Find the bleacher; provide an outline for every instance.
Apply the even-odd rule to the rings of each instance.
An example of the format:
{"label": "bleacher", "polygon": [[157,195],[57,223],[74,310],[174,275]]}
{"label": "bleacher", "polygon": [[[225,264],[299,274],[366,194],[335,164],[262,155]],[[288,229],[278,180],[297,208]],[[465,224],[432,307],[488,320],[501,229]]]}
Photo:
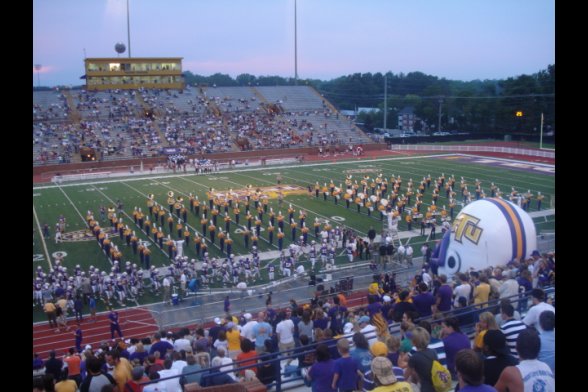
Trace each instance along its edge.
{"label": "bleacher", "polygon": [[280,105],[285,111],[298,112],[302,111],[323,110],[324,106],[323,100],[308,86],[278,86],[272,87],[266,86],[256,87],[256,88],[266,99],[270,103],[275,103]]}
{"label": "bleacher", "polygon": [[33,122],[43,121],[56,122],[60,122],[67,121],[68,112],[65,97],[58,91],[50,90],[52,91],[37,91],[33,92]]}
{"label": "bleacher", "polygon": [[260,106],[260,102],[256,98],[254,90],[248,87],[209,87],[204,90],[208,99],[214,100],[218,107],[223,113],[238,112],[250,112],[258,110]]}
{"label": "bleacher", "polygon": [[[160,155],[163,147],[177,147],[187,154],[235,151],[239,149],[263,149],[334,145],[344,146],[371,142],[369,138],[355,127],[345,116],[333,111],[332,106],[309,86],[216,87],[198,88],[188,87],[182,92],[166,90],[120,90],[93,92],[71,90],[72,101],[81,118],[80,124],[72,124],[68,117],[68,106],[63,94],[55,91],[33,92],[33,164],[66,163],[76,158],[80,145],[94,148],[100,160],[114,160],[135,157],[152,157]],[[144,116],[146,108],[154,111],[156,123]]]}

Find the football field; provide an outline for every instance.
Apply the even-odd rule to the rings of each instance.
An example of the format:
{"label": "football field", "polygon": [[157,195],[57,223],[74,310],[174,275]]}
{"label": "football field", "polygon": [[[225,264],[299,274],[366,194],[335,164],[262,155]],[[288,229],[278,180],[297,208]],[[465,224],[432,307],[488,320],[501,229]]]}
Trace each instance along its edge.
{"label": "football field", "polygon": [[[297,223],[295,239],[302,235],[299,223],[301,210],[305,212],[305,224],[309,228],[308,241],[315,240],[313,226],[317,217],[322,228],[326,222],[333,226],[345,226],[353,229],[364,237],[372,225],[379,234],[383,224],[376,204],[371,215],[365,205],[358,208],[353,199],[347,209],[345,200],[346,178],[360,185],[363,179],[368,185],[366,196],[372,195],[370,185],[377,178],[401,177],[402,184],[398,194],[404,194],[410,178],[416,192],[422,178],[430,175],[433,183],[424,192],[421,214],[431,205],[433,185],[439,176],[455,177],[456,205],[453,216],[460,212],[462,199],[459,187],[461,177],[466,182],[474,200],[474,183],[478,179],[488,198],[492,181],[503,193],[503,198],[508,199],[513,186],[520,193],[530,192],[534,195],[528,212],[532,213],[537,210],[536,195],[540,192],[544,197],[541,210],[555,208],[555,167],[547,165],[455,154],[343,161],[266,167],[245,168],[200,175],[179,173],[166,175],[138,176],[116,179],[82,181],[33,187],[33,275],[39,266],[46,272],[55,265],[55,259],[60,257],[71,275],[78,263],[83,271],[88,271],[91,266],[110,273],[112,263],[102,250],[96,238],[88,232],[87,217],[90,212],[101,227],[111,229],[106,217],[100,217],[100,207],[115,209],[120,202],[123,212],[116,215],[151,249],[151,264],[157,267],[166,266],[170,263],[167,245],[161,247],[134,223],[133,212],[140,208],[145,215],[150,215],[147,204],[149,195],[165,209],[164,224],[158,221],[156,226],[161,228],[166,240],[169,234],[172,239],[178,239],[176,226],[179,220],[174,211],[171,233],[168,226],[168,199],[172,193],[175,199],[182,197],[187,211],[187,222],[182,223],[189,228],[190,240],[183,246],[185,256],[197,259],[193,239],[196,230],[202,236],[202,209],[198,217],[189,207],[190,194],[198,197],[201,207],[209,204],[207,191],[221,198],[228,193],[235,194],[233,204],[239,202],[239,227],[232,207],[228,209],[230,239],[234,240],[232,254],[250,256],[250,251],[245,246],[243,228],[247,223],[244,206],[246,193],[254,194],[257,189],[268,196],[268,213],[263,214],[258,247],[262,255],[262,269],[275,259],[278,248],[277,221],[272,243],[269,242],[268,219],[270,209],[284,216],[284,249],[292,242],[292,235],[288,209],[294,209],[293,220]],[[416,256],[420,256],[420,248],[429,237],[419,235],[419,225],[413,223],[412,231],[408,233],[403,214],[398,229],[403,243],[410,241]],[[120,263],[124,266],[127,261],[140,265],[139,258],[125,240],[114,235],[110,238],[122,254]],[[555,230],[555,215],[534,218],[538,233]],[[222,257],[217,236],[212,244],[207,230],[206,236],[210,257]],[[332,182],[341,192],[338,202],[330,193],[324,201],[322,187]],[[65,221],[65,232],[60,243],[55,242],[55,226],[61,216]],[[215,228],[225,230],[225,211],[221,204]],[[442,188],[437,204],[439,210],[449,205],[445,192]],[[252,199],[250,203],[252,222],[256,221],[257,213]],[[49,237],[43,238],[43,227],[49,225]],[[138,302],[147,303],[155,299],[147,295]],[[347,259],[340,248],[337,252],[338,260]],[[314,196],[316,182],[320,185],[319,197]],[[280,206],[278,196],[281,191],[284,197]],[[207,229],[210,224],[210,209],[207,214]]]}

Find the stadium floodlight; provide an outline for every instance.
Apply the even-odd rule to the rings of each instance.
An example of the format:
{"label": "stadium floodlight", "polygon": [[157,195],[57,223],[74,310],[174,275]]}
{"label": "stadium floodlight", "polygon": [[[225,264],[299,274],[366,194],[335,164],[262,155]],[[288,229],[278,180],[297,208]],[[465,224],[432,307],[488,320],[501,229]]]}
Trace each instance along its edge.
{"label": "stadium floodlight", "polygon": [[37,84],[39,88],[40,86],[40,70],[42,69],[42,65],[40,64],[35,64],[34,67],[37,73]]}

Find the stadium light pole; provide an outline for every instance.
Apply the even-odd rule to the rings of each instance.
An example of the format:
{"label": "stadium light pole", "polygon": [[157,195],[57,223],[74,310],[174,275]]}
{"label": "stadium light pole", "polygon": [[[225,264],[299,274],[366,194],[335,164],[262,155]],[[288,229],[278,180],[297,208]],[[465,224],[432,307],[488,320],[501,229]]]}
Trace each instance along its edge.
{"label": "stadium light pole", "polygon": [[40,88],[40,70],[42,69],[42,65],[40,64],[35,64],[34,67],[35,71],[36,69],[37,74],[38,88]]}
{"label": "stadium light pole", "polygon": [[385,132],[387,129],[387,75],[384,75],[384,114],[383,125]]}
{"label": "stadium light pole", "polygon": [[295,40],[294,44],[295,56],[294,60],[295,72],[295,85],[298,85],[298,81],[297,60],[297,0],[294,0],[294,40]]}
{"label": "stadium light pole", "polygon": [[544,114],[542,111],[541,115],[540,130],[540,149],[542,149],[543,134],[544,118]]}
{"label": "stadium light pole", "polygon": [[438,122],[438,127],[437,131],[440,132],[441,130],[441,124],[442,112],[442,108],[443,98],[439,98],[439,105]]}
{"label": "stadium light pole", "polygon": [[128,57],[131,58],[131,49],[130,30],[130,19],[129,4],[129,0],[126,1],[127,13],[127,26],[128,44]]}

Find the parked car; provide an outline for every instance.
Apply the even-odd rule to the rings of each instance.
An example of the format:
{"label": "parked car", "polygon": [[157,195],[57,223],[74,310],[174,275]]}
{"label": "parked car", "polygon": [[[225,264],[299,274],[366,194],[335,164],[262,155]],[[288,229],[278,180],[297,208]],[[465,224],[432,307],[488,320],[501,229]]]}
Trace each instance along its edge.
{"label": "parked car", "polygon": [[438,131],[431,134],[434,136],[445,136],[450,135],[450,133],[445,131]]}
{"label": "parked car", "polygon": [[414,132],[406,131],[408,132],[404,132],[400,134],[400,137],[414,137],[418,135]]}

